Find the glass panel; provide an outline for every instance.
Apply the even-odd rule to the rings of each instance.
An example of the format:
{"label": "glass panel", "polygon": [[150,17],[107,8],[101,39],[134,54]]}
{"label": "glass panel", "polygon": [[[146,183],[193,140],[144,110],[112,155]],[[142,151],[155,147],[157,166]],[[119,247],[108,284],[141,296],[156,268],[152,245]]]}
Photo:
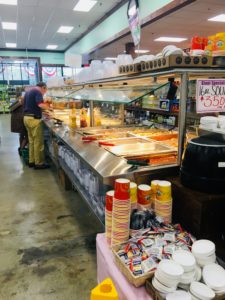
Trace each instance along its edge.
{"label": "glass panel", "polygon": [[[140,86],[142,87],[134,86],[120,86],[116,87],[90,88],[86,87],[81,90],[71,94],[69,97],[76,100],[91,100],[95,101],[112,103],[127,104],[140,99],[144,96],[151,93],[164,86],[166,85],[160,85],[154,84],[154,86]],[[165,84],[168,85],[168,83]]]}
{"label": "glass panel", "polygon": [[4,67],[3,69],[3,64],[0,64],[0,81],[3,81],[4,77],[3,75]]}
{"label": "glass panel", "polygon": [[22,64],[21,66],[22,78],[23,81],[28,81],[29,79],[29,74],[28,73],[26,64]]}
{"label": "glass panel", "polygon": [[16,64],[12,65],[12,76],[14,81],[16,80],[18,81],[19,80],[20,82],[21,78],[21,73],[20,66],[19,64]]}
{"label": "glass panel", "polygon": [[64,98],[66,97],[71,98],[70,95],[76,91],[77,91],[83,88],[83,86],[79,86],[75,87],[68,87],[68,89],[64,88],[63,90],[61,87],[57,89],[58,88],[48,89],[48,91],[46,95],[47,96],[58,98]]}
{"label": "glass panel", "polygon": [[73,69],[69,67],[63,67],[63,76],[66,78],[70,77],[69,78],[73,77]]}

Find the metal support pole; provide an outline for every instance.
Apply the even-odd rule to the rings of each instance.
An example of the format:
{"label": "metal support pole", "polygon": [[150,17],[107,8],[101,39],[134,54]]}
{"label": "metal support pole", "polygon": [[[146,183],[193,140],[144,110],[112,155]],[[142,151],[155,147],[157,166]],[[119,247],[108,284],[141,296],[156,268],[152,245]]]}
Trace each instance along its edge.
{"label": "metal support pole", "polygon": [[89,101],[90,116],[90,127],[94,127],[94,108],[93,101]]}
{"label": "metal support pole", "polygon": [[120,107],[120,111],[121,125],[124,125],[124,121],[125,115],[124,116],[125,113],[124,104],[121,104]]}
{"label": "metal support pole", "polygon": [[188,75],[186,72],[181,74],[181,90],[180,94],[179,113],[179,118],[178,122],[179,130],[178,151],[178,164],[181,165],[182,157],[184,148],[184,144],[186,136],[186,109],[188,94]]}

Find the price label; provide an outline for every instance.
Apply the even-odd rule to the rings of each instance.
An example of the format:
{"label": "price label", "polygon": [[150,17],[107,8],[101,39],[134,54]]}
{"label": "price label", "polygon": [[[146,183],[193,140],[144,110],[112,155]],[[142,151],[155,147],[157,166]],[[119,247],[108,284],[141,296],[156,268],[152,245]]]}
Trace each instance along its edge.
{"label": "price label", "polygon": [[225,112],[225,79],[210,79],[208,80],[201,79],[197,80],[196,101],[196,109],[197,113],[219,112]]}

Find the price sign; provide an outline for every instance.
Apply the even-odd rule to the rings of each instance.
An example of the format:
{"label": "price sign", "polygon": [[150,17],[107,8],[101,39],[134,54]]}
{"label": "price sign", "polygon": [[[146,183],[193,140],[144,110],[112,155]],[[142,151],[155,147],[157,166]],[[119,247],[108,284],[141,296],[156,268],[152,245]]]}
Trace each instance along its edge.
{"label": "price sign", "polygon": [[219,112],[225,112],[225,79],[210,79],[208,80],[201,79],[197,80],[196,101],[196,107],[197,113]]}

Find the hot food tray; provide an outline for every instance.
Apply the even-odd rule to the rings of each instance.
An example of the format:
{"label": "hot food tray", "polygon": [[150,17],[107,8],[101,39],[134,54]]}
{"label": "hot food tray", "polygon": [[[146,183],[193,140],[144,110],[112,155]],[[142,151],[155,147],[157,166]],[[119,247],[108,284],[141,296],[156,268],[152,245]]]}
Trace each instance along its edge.
{"label": "hot food tray", "polygon": [[123,156],[127,158],[135,156],[146,155],[152,155],[166,153],[174,152],[174,149],[171,148],[156,142],[148,142],[144,143],[128,144],[123,145],[108,147],[107,146],[107,150],[115,155],[119,156]]}

